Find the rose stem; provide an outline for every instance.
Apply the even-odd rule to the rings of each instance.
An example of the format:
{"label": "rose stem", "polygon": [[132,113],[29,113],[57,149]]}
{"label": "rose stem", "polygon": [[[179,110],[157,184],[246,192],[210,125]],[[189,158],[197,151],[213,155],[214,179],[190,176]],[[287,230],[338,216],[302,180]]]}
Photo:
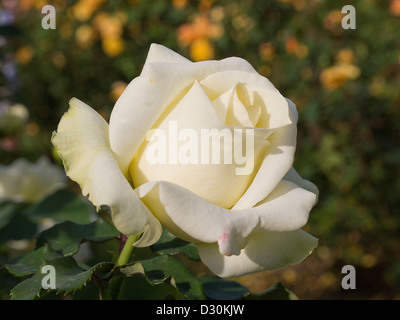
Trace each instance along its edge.
{"label": "rose stem", "polygon": [[137,241],[138,237],[137,235],[132,235],[127,238],[125,243],[120,254],[116,264],[118,266],[120,266],[128,263],[131,256],[135,247],[134,248],[133,243],[135,243]]}
{"label": "rose stem", "polygon": [[[133,245],[137,240],[139,236],[137,235],[132,235],[128,237],[124,236],[123,236],[121,240],[125,242],[122,249],[120,252],[118,259],[115,265],[120,266],[128,263],[135,247]],[[110,279],[109,288],[109,295],[113,300],[117,298],[122,285],[123,281],[124,278],[122,276],[118,276]]]}

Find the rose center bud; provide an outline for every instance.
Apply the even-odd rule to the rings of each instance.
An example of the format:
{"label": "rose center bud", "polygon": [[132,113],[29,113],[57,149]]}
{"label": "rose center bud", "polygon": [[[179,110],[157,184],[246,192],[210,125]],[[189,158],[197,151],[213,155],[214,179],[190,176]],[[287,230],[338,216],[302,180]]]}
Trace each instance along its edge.
{"label": "rose center bud", "polygon": [[261,115],[261,107],[257,106],[256,97],[246,84],[238,83],[233,87],[212,100],[208,96],[197,80],[181,99],[176,99],[169,105],[148,134],[132,161],[130,167],[130,172],[135,188],[149,181],[162,180],[178,184],[188,189],[203,198],[225,208],[231,208],[239,199],[250,185],[261,163],[269,143],[256,127]]}
{"label": "rose center bud", "polygon": [[237,85],[223,94],[213,101],[213,104],[219,116],[224,123],[228,125],[232,125],[248,127],[256,127],[261,115],[261,107],[255,104],[255,99],[253,91],[250,90],[246,84],[238,83]]}

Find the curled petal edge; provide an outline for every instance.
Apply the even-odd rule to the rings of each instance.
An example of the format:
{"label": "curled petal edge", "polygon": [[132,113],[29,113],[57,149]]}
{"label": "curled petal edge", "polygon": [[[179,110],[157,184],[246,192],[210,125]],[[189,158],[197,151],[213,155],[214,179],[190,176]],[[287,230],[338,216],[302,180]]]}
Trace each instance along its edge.
{"label": "curled petal edge", "polygon": [[138,197],[129,183],[121,172],[111,149],[108,134],[108,124],[101,116],[90,107],[74,97],[70,102],[70,109],[63,116],[56,131],[52,134],[52,142],[63,161],[66,172],[69,177],[80,185],[83,195],[87,196],[92,203],[98,207],[105,205],[111,208],[112,219],[115,226],[122,233],[128,235],[135,235],[145,232],[136,244],[140,246],[147,246],[157,241],[161,234],[162,230],[160,223],[150,212]]}

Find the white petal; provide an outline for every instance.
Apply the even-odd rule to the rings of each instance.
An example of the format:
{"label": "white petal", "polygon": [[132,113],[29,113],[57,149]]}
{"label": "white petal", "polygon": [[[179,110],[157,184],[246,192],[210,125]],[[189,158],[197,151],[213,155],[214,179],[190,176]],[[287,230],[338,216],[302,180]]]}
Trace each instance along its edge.
{"label": "white petal", "polygon": [[261,115],[259,120],[257,126],[262,128],[275,129],[298,122],[295,117],[291,117],[291,110],[289,106],[288,102],[280,93],[273,90],[265,89],[259,89],[254,92],[255,99],[254,104],[261,107]]}
{"label": "white petal", "polygon": [[218,242],[220,252],[227,255],[238,254],[238,250],[244,246],[246,237],[253,231],[290,231],[300,229],[307,221],[309,212],[315,202],[316,195],[288,181],[282,181],[274,191],[256,207],[244,210],[228,210],[203,199],[195,194],[184,188],[175,184],[163,181],[155,181],[144,184],[135,190],[153,213],[170,232],[183,239],[190,242],[204,242],[209,243]]}
{"label": "white petal", "polygon": [[162,228],[140,200],[120,170],[111,150],[108,135],[108,126],[102,117],[91,108],[76,98],[70,100],[70,109],[61,119],[57,131],[53,133],[52,141],[63,161],[68,176],[79,184],[84,195],[89,195],[89,200],[97,206],[107,205],[111,208],[113,221],[119,231],[127,235],[132,235],[141,233],[149,223],[155,228]]}
{"label": "white petal", "polygon": [[149,224],[147,224],[142,234],[138,240],[134,243],[133,244],[134,247],[146,247],[151,245],[158,241],[161,236],[162,232],[162,227],[160,223],[155,217],[151,215],[151,216],[147,217],[149,218]]}
{"label": "white petal", "polygon": [[238,201],[232,209],[236,210],[250,208],[263,199],[275,188],[292,166],[296,147],[297,131],[295,114],[294,116],[292,109],[289,113],[292,124],[278,128],[269,136],[268,140],[271,144],[266,152],[267,154],[256,175],[252,183],[242,197]]}
{"label": "white petal", "polygon": [[52,164],[46,157],[42,156],[36,163],[28,166],[26,174],[23,180],[22,191],[25,196],[26,200],[33,202],[41,199],[58,189],[62,188],[66,186],[66,176],[64,172],[59,168]]}
{"label": "white petal", "polygon": [[222,254],[238,254],[238,249],[242,239],[247,237],[252,230],[257,226],[258,218],[256,215],[245,215],[225,209],[201,198],[195,194],[184,188],[175,184],[163,181],[148,182],[136,189],[143,201],[167,229],[178,237],[190,242],[206,242],[211,243],[220,241]]}
{"label": "white petal", "polygon": [[297,264],[307,257],[318,244],[318,239],[301,230],[287,232],[262,232],[252,233],[249,237],[247,246],[241,250],[240,255],[236,256],[225,256],[220,254],[217,244],[197,244],[198,251],[201,259],[208,267],[215,274],[222,277],[233,277],[263,270],[270,270],[279,269],[291,264]]}
{"label": "white petal", "polygon": [[293,167],[287,172],[288,173],[284,176],[283,180],[291,181],[292,182],[304,189],[314,193],[315,195],[316,193],[316,201],[317,203],[319,192],[318,188],[311,182],[302,178]]}
{"label": "white petal", "polygon": [[247,109],[249,118],[253,126],[256,126],[260,118],[261,112],[261,107],[259,106],[254,105],[250,105]]}
{"label": "white petal", "polygon": [[293,118],[296,123],[298,122],[298,113],[296,105],[295,106],[294,102],[287,98],[285,98],[289,105],[290,111]]}
{"label": "white petal", "polygon": [[178,63],[192,63],[191,61],[187,59],[175,52],[164,46],[158,44],[152,43],[149,50],[145,63],[145,66],[153,62],[157,62]]}
{"label": "white petal", "polygon": [[246,127],[255,127],[255,123],[251,122],[248,111],[246,107],[250,105],[245,105],[238,95],[239,87],[244,85],[236,85],[228,111],[226,119],[226,124],[238,125]]}
{"label": "white petal", "polygon": [[[162,180],[175,183],[188,189],[201,197],[222,207],[229,208],[233,206],[249,186],[268,146],[268,141],[252,133],[245,133],[234,134],[234,130],[222,123],[213,105],[197,81],[181,100],[163,115],[157,122],[156,127],[165,137],[166,143],[162,142],[165,152],[153,161],[148,159],[149,151],[154,148],[161,149],[156,146],[161,143],[157,139],[143,143],[134,158],[130,166],[130,173],[135,186],[139,186],[149,181]],[[177,154],[185,144],[190,146],[190,153],[196,154],[193,161],[184,164],[181,158]],[[178,135],[186,131],[194,135],[194,141],[178,142]],[[237,163],[233,153],[240,150],[246,153],[245,164]],[[209,138],[203,139],[203,132],[211,132],[215,130],[220,147]],[[213,158],[217,154],[220,163],[213,163]],[[247,174],[237,174],[237,169],[244,171],[248,169]],[[224,149],[225,138],[232,141]],[[246,139],[254,141],[254,148],[250,148],[252,143]],[[218,146],[210,152],[210,146]],[[205,145],[204,139],[208,141],[209,147]],[[221,133],[224,139],[218,139]],[[229,155],[225,158],[224,151]]]}
{"label": "white petal", "polygon": [[273,231],[290,231],[298,229],[302,227],[307,223],[310,212],[315,203],[316,197],[315,193],[308,191],[289,181],[282,180],[274,190],[264,199],[251,209],[238,210],[243,214],[255,214],[259,216],[259,222],[258,229]]}
{"label": "white petal", "polygon": [[222,94],[217,97],[217,98],[212,100],[214,107],[220,118],[223,123],[226,123],[226,117],[228,108],[231,103],[231,100],[233,92],[235,87],[233,87],[229,89],[229,90]]}
{"label": "white petal", "polygon": [[[171,104],[182,98],[182,96],[193,84],[196,80],[200,81],[209,75],[218,72],[229,70],[241,70],[249,72],[255,72],[249,63],[242,59],[238,58],[229,58],[219,61],[205,61],[193,63],[182,62],[178,63],[154,62],[147,63],[144,67],[142,74],[131,82],[117,101],[110,118],[110,142],[121,170],[126,174],[131,160],[140,146],[149,131],[165,109]],[[174,62],[178,60],[175,55],[172,59]],[[163,59],[167,55],[162,55]]]}
{"label": "white petal", "polygon": [[260,75],[253,69],[246,70],[240,69],[233,69],[229,70],[224,70],[215,73],[211,73],[200,82],[202,86],[211,100],[216,99],[221,94],[226,92],[237,85],[239,83],[246,84],[251,90],[266,89],[279,93],[278,91],[268,79]]}

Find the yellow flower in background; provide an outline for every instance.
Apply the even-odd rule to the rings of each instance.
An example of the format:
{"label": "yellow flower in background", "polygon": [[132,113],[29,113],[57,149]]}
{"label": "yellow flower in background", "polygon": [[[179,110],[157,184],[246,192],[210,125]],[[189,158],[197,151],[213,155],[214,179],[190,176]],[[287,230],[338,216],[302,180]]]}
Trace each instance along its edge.
{"label": "yellow flower in background", "polygon": [[45,0],[19,0],[18,3],[18,9],[22,11],[28,11],[32,9],[40,9],[45,5],[47,4]]}
{"label": "yellow flower in background", "polygon": [[189,24],[185,24],[181,26],[180,26],[177,31],[178,35],[178,41],[181,46],[185,47],[189,45],[195,40],[197,36],[193,27]]}
{"label": "yellow flower in background", "polygon": [[343,29],[341,25],[342,20],[344,16],[341,10],[333,10],[328,13],[328,15],[324,17],[323,22],[324,27],[328,30],[335,34],[339,34],[343,32]]}
{"label": "yellow flower in background", "polygon": [[296,38],[292,37],[288,39],[285,44],[285,49],[287,53],[291,54],[295,53],[297,48],[299,44]]}
{"label": "yellow flower in background", "polygon": [[198,38],[199,37],[212,37],[213,35],[213,25],[206,15],[200,15],[195,18],[193,23],[193,27]]}
{"label": "yellow flower in background", "polygon": [[124,46],[124,41],[120,38],[106,38],[102,40],[102,48],[104,52],[104,53],[110,57],[115,57],[119,55],[123,52],[125,45]]}
{"label": "yellow flower in background", "polygon": [[285,48],[287,53],[296,55],[298,58],[303,59],[308,56],[309,51],[307,46],[304,44],[299,42],[296,38],[292,37],[288,39],[285,44]]}
{"label": "yellow flower in background", "polygon": [[216,23],[220,22],[224,19],[225,15],[225,8],[220,6],[219,6],[212,8],[210,11],[210,18],[212,22]]}
{"label": "yellow flower in background", "polygon": [[29,11],[34,5],[34,0],[20,0],[18,4],[18,6],[19,10],[24,11]]}
{"label": "yellow flower in background", "polygon": [[214,1],[215,0],[200,0],[200,2],[198,6],[199,10],[203,12],[206,12],[210,10]]}
{"label": "yellow flower in background", "polygon": [[214,58],[214,46],[210,39],[215,40],[221,38],[224,32],[222,24],[218,22],[214,23],[205,15],[199,15],[194,18],[192,23],[185,24],[180,26],[177,31],[178,35],[178,43],[183,47],[190,46],[190,54],[192,59],[196,61],[206,60]]}
{"label": "yellow flower in background", "polygon": [[34,55],[35,51],[33,47],[29,45],[25,45],[18,49],[15,56],[18,63],[24,65],[28,64],[30,62]]}
{"label": "yellow flower in background", "polygon": [[303,59],[307,57],[309,52],[308,47],[304,44],[299,44],[295,52],[296,56],[301,59]]}
{"label": "yellow flower in background", "polygon": [[241,32],[241,34],[247,34],[255,25],[255,23],[253,19],[246,14],[239,12],[232,20],[232,24],[233,28],[237,31]]}
{"label": "yellow flower in background", "polygon": [[340,63],[346,63],[351,64],[355,62],[356,60],[353,50],[349,49],[350,48],[346,48],[341,50],[336,54],[336,60]]}
{"label": "yellow flower in background", "polygon": [[196,61],[210,60],[214,58],[214,47],[212,43],[206,38],[199,38],[201,39],[196,39],[190,46],[190,55],[193,60]]}
{"label": "yellow flower in background", "polygon": [[99,33],[102,39],[102,46],[104,53],[110,57],[115,57],[119,55],[123,52],[125,45],[124,41],[122,37],[127,18],[123,12],[118,12],[113,15],[112,16],[105,12],[99,12],[93,20],[94,27]]}
{"label": "yellow flower in background", "polygon": [[75,33],[75,38],[76,42],[79,46],[83,48],[87,48],[91,46],[93,43],[96,37],[95,32],[92,26],[88,25],[83,25],[79,27],[78,27]]}
{"label": "yellow flower in background", "polygon": [[336,56],[335,55],[336,64],[323,70],[320,75],[320,80],[324,88],[329,90],[333,90],[344,85],[348,80],[355,79],[361,74],[361,70],[358,66],[354,64],[356,60],[354,53],[350,48],[340,49]]}
{"label": "yellow flower in background", "polygon": [[172,0],[172,4],[175,9],[182,9],[186,7],[188,3],[188,1],[186,0]]}
{"label": "yellow flower in background", "polygon": [[331,67],[324,69],[320,75],[320,79],[324,88],[329,90],[333,90],[344,85],[347,81],[351,79],[355,79],[359,76],[361,72],[359,67],[355,65],[349,64],[338,64]]}
{"label": "yellow flower in background", "polygon": [[100,12],[102,13],[97,14],[94,20],[94,24],[96,28],[99,32],[102,38],[120,38],[123,33],[123,27],[126,21],[126,16],[122,13],[118,13],[112,16],[104,12]]}
{"label": "yellow flower in background", "polygon": [[72,9],[72,13],[74,17],[78,20],[83,21],[85,21],[91,18],[94,12],[103,4],[104,0],[80,0],[70,9]]}
{"label": "yellow flower in background", "polygon": [[391,2],[389,8],[390,13],[395,16],[400,16],[400,0],[391,0]]}
{"label": "yellow flower in background", "polygon": [[265,61],[269,61],[274,59],[276,54],[275,46],[270,42],[263,42],[265,43],[261,43],[259,47],[259,52],[261,59]]}

